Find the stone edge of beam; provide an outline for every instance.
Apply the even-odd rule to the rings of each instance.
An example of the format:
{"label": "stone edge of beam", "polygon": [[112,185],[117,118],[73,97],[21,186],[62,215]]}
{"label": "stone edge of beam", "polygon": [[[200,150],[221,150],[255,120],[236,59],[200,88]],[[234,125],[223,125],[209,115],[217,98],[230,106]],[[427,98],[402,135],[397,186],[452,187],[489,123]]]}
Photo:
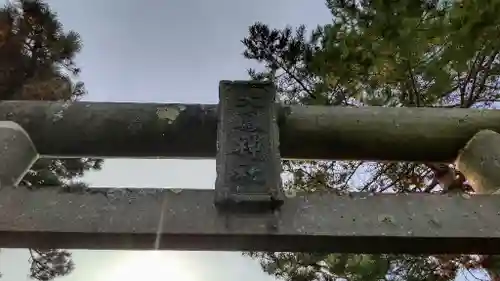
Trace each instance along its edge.
{"label": "stone edge of beam", "polygon": [[14,122],[10,121],[0,121],[0,188],[18,185],[24,176],[39,157],[39,155],[29,135],[21,126]]}
{"label": "stone edge of beam", "polygon": [[39,247],[102,249],[153,249],[164,205],[160,249],[193,250],[264,251],[310,251],[374,253],[386,252],[399,253],[497,253],[500,246],[500,197],[496,195],[455,196],[447,195],[413,194],[383,195],[356,194],[341,196],[327,192],[300,194],[286,200],[279,212],[266,214],[220,214],[213,205],[213,190],[118,189],[102,189],[92,188],[79,194],[58,192],[52,189],[32,191],[21,188],[0,190],[0,248]]}
{"label": "stone edge of beam", "polygon": [[476,193],[496,193],[500,192],[500,134],[491,130],[481,130],[472,137],[460,152],[455,162],[458,170],[464,174],[466,178],[473,188]]}

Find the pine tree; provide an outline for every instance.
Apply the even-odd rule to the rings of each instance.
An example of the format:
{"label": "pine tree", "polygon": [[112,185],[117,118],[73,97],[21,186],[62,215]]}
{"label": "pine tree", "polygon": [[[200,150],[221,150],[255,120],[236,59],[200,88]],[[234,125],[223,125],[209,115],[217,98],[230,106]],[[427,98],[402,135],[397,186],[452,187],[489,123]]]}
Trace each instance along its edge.
{"label": "pine tree", "polygon": [[[296,28],[273,29],[259,22],[250,27],[248,36],[243,40],[246,58],[262,63],[266,68],[262,71],[248,70],[252,79],[274,81],[282,103],[294,104],[359,107],[363,106],[463,108],[479,107],[491,109],[500,98],[498,79],[500,72],[500,33],[500,0],[459,1],[405,0],[327,0],[326,5],[333,17],[331,24],[319,26],[308,35],[304,26]],[[299,253],[246,253],[252,257],[258,259],[266,272],[293,281],[346,279],[353,280],[453,280],[461,270],[486,270],[492,280],[500,280],[499,256],[453,255],[415,256],[401,255],[363,255]],[[400,192],[472,192],[465,178],[448,163],[407,163],[403,162],[377,163],[362,161],[283,161],[284,170],[292,179],[285,184],[285,188],[312,191],[323,189],[336,189],[342,191]]]}
{"label": "pine tree", "polygon": [[[65,32],[55,13],[43,1],[35,0],[18,0],[9,2],[5,7],[0,9],[0,100],[36,100],[59,101],[73,101],[78,99],[86,93],[84,84],[78,80],[80,69],[74,64],[74,57],[80,50],[82,45],[79,35],[73,31]],[[83,184],[74,181],[86,171],[100,169],[103,160],[84,158],[82,159],[40,159],[27,174],[23,180],[23,185],[34,187],[67,187]],[[31,277],[38,280],[50,280],[58,276],[62,276],[71,272],[73,265],[70,254],[64,250],[44,249],[30,249]]]}

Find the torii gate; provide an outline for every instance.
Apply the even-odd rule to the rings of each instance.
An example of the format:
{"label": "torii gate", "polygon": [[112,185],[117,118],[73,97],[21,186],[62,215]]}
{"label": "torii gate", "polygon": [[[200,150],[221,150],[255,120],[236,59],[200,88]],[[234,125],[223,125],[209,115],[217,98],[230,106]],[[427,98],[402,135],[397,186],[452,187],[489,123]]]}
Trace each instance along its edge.
{"label": "torii gate", "polygon": [[[309,251],[369,253],[500,253],[500,197],[489,195],[500,187],[500,135],[500,111],[471,109],[401,108],[367,107],[355,108],[316,106],[288,106],[275,103],[275,89],[271,83],[250,81],[221,81],[219,105],[16,101],[0,102],[0,143],[0,247],[78,248],[91,249],[150,249],[260,251]],[[480,195],[471,196],[423,194],[374,194],[356,193],[343,196],[327,191],[306,194],[282,192],[280,179],[281,157],[289,159],[341,159],[443,162],[455,162]],[[18,185],[25,172],[40,157],[113,157],[216,158],[217,176],[215,191],[205,190],[94,188],[68,193],[48,187],[33,191]]]}

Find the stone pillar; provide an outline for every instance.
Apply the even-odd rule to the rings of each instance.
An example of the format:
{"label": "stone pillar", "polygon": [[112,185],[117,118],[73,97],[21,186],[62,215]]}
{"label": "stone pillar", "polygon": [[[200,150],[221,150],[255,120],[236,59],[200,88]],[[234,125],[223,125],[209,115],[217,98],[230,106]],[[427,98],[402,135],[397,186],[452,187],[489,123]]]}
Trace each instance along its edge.
{"label": "stone pillar", "polygon": [[281,186],[281,159],[279,149],[279,135],[277,121],[277,115],[275,103],[275,87],[269,82],[241,81],[221,81],[219,88],[219,97],[216,164],[217,174],[215,189],[215,203],[220,208],[231,208],[236,211],[263,210],[271,210],[280,206],[283,201]]}
{"label": "stone pillar", "polygon": [[38,154],[30,138],[24,129],[16,123],[11,121],[0,121],[0,188],[18,185],[26,173],[32,165],[38,158]]}
{"label": "stone pillar", "polygon": [[500,188],[500,134],[497,133],[491,130],[482,130],[475,135],[474,135],[460,152],[456,160],[456,164],[459,171],[462,172],[476,193],[485,193],[483,194],[496,193]]}

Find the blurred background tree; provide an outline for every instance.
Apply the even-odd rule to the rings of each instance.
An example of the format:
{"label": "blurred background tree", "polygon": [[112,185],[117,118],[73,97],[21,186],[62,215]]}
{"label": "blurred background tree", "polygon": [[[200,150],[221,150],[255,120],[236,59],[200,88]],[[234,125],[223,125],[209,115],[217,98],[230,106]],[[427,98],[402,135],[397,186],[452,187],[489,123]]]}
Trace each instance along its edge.
{"label": "blurred background tree", "polygon": [[[80,37],[75,31],[64,31],[62,25],[55,14],[45,2],[36,0],[13,0],[0,9],[0,100],[36,100],[59,101],[74,101],[86,94],[84,84],[78,80],[80,69],[75,65],[74,58],[83,46]],[[77,159],[42,159],[35,163],[23,180],[22,185],[36,188],[43,187],[60,187],[67,188],[73,185],[84,185],[78,180],[87,170],[97,170],[101,168],[102,160],[85,158]],[[30,249],[31,277],[38,280],[50,280],[58,276],[62,276],[71,272],[73,268],[71,254],[63,250],[54,250]]]}
{"label": "blurred background tree", "polygon": [[[359,107],[364,106],[462,108],[493,108],[500,98],[498,78],[500,71],[500,0],[459,1],[405,0],[327,0],[326,5],[332,15],[332,22],[318,27],[308,34],[305,27],[274,29],[259,21],[249,28],[249,34],[242,41],[246,48],[244,57],[261,63],[262,69],[248,71],[252,79],[274,81],[282,103],[294,104]],[[264,271],[290,281],[328,280],[454,280],[459,273],[485,271],[491,280],[500,280],[500,259],[496,256],[462,255],[434,255],[430,256],[291,253],[245,253],[260,261]],[[362,161],[283,161],[284,171],[291,179],[284,184],[286,188],[312,192],[323,189],[334,189],[340,192],[357,191],[384,192],[473,192],[465,179],[450,163],[407,163],[403,162],[377,163]]]}

